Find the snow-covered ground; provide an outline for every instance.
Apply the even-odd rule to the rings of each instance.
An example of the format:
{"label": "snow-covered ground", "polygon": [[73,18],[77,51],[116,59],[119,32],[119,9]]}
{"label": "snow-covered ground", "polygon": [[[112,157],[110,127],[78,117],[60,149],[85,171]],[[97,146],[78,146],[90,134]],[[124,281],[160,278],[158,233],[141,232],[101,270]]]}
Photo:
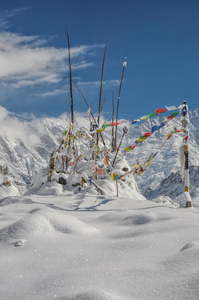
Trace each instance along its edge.
{"label": "snow-covered ground", "polygon": [[[46,170],[52,150],[57,148],[62,138],[62,133],[66,128],[66,116],[62,116],[58,119],[41,119],[21,120],[0,107],[0,246],[0,300],[15,300],[22,299],[49,300],[53,299],[68,300],[188,300],[199,299],[199,232],[199,184],[198,180],[199,162],[199,139],[198,109],[191,114],[193,121],[190,127],[190,149],[192,208],[181,208],[183,198],[183,184],[179,176],[180,164],[178,154],[182,138],[180,134],[171,137],[153,160],[151,165],[142,177],[135,177],[142,194],[137,190],[133,177],[130,184],[127,188],[125,181],[118,185],[120,197],[116,197],[115,181],[107,180],[99,186],[105,191],[103,195],[99,195],[95,187],[87,184],[79,191],[79,186],[73,187],[70,177],[66,173],[67,185],[63,186],[55,181],[47,182]],[[178,120],[173,120],[159,132],[150,137],[140,146],[126,155],[126,167],[145,161],[151,153],[158,150],[168,133],[180,124]],[[152,125],[160,123],[162,119],[159,117],[137,126],[128,125],[129,131],[123,142],[123,149],[134,142],[142,133],[148,132]],[[77,119],[77,127],[88,126],[87,115],[80,115]],[[118,156],[121,160],[116,162],[116,172],[121,174],[124,161],[120,152]],[[110,128],[104,131],[104,138],[110,143]],[[77,166],[83,169],[83,160]],[[141,194],[151,196],[149,201]],[[11,185],[3,185],[6,179]],[[122,126],[118,130],[121,138]]]}
{"label": "snow-covered ground", "polygon": [[145,300],[165,300],[169,299],[182,300],[198,299],[199,291],[199,232],[199,197],[194,199],[194,208],[180,208],[166,197],[159,197],[155,202],[144,200],[91,195],[83,197],[81,193],[75,195],[70,192],[64,196],[19,196],[4,198],[0,203],[0,299],[12,300],[21,299],[32,299],[89,300]]}

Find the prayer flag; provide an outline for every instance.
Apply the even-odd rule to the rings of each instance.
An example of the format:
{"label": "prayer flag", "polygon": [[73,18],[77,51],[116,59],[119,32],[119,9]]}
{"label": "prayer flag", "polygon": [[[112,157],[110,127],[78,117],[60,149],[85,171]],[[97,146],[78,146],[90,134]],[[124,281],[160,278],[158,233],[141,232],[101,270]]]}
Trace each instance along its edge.
{"label": "prayer flag", "polygon": [[101,132],[105,130],[102,128],[98,128],[100,129],[96,129],[96,132]]}
{"label": "prayer flag", "polygon": [[165,106],[168,111],[174,110],[178,108],[174,106],[168,106],[170,107]]}
{"label": "prayer flag", "polygon": [[169,110],[162,108],[157,109],[155,111],[156,115],[167,111]]}
{"label": "prayer flag", "polygon": [[153,133],[162,127],[160,126],[156,125],[151,128],[151,133]]}
{"label": "prayer flag", "polygon": [[131,123],[132,125],[140,121],[140,119],[138,120],[132,120]]}
{"label": "prayer flag", "polygon": [[118,122],[114,122],[109,125],[111,126],[115,126],[116,125],[123,124]]}
{"label": "prayer flag", "polygon": [[153,113],[151,113],[147,115],[145,116],[149,118],[150,118],[154,116],[156,116],[156,114],[152,112]]}
{"label": "prayer flag", "polygon": [[148,132],[144,134],[144,137],[147,138],[150,136],[151,136],[152,133],[150,132]]}
{"label": "prayer flag", "polygon": [[110,127],[112,125],[108,124],[104,124],[100,127],[104,129],[107,127]]}

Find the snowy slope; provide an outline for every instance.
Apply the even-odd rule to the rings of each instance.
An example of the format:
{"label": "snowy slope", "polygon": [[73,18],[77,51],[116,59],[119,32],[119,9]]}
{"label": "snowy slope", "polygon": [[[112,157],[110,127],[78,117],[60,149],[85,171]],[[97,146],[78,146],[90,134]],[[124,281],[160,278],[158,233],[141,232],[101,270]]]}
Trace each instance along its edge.
{"label": "snowy slope", "polygon": [[[159,185],[155,189],[147,188],[144,194],[145,197],[150,200],[159,197],[159,195],[164,195],[170,197],[171,199],[175,199],[178,195],[182,194],[183,188],[183,182],[179,171],[175,173],[172,173],[167,177],[161,181]],[[192,198],[196,198],[199,193],[199,166],[191,166],[190,169],[190,184],[191,182],[190,190],[190,194]]]}
{"label": "snowy slope", "polygon": [[23,193],[27,188],[31,181],[40,170],[46,168],[52,149],[56,147],[60,141],[61,137],[61,132],[63,129],[64,117],[59,119],[33,119],[26,121],[20,119],[6,111],[4,108],[0,107],[0,164],[3,170],[8,166],[10,176],[14,184],[19,191],[19,193]]}
{"label": "snowy slope", "polygon": [[[179,133],[172,136],[165,144],[160,150],[157,155],[153,160],[150,167],[141,178],[136,176],[136,180],[141,191],[146,197],[150,194],[146,191],[159,189],[160,194],[165,195],[169,190],[162,188],[162,181],[166,179],[171,174],[175,174],[180,171],[179,150],[180,146],[182,142],[182,134]],[[146,140],[143,144],[135,148],[131,153],[127,154],[127,158],[131,158],[134,163],[138,157],[140,163],[145,161],[153,151],[154,154],[159,148],[167,136],[174,128],[181,129],[179,117],[177,117],[171,121],[164,127],[159,131]],[[189,165],[195,167],[199,167],[199,119],[195,119],[189,126]],[[160,123],[164,119],[161,117],[159,118],[153,119],[153,121],[144,123],[136,127],[137,133],[138,137],[140,132],[144,133],[152,126]],[[133,132],[135,132],[135,128],[131,127],[129,135],[131,136],[129,139],[132,139],[132,137],[137,135]],[[178,185],[179,191],[183,192],[183,182],[179,179]],[[176,189],[176,187],[172,187],[170,184],[170,193],[172,190],[172,188]],[[190,185],[192,186],[192,180],[193,176],[191,174],[191,181]],[[190,172],[192,172],[193,168],[190,168]],[[198,184],[193,182],[193,186],[194,185]]]}
{"label": "snowy slope", "polygon": [[[42,177],[45,177],[47,165],[48,165],[51,151],[57,149],[62,137],[62,133],[67,129],[69,122],[67,115],[63,115],[58,118],[28,119],[22,119],[22,116],[18,117],[8,112],[0,106],[0,164],[4,170],[7,166],[9,170],[9,175],[16,189],[11,194],[20,194],[26,192],[29,185],[37,179],[37,174],[42,171]],[[180,167],[179,156],[178,154],[182,139],[182,134],[176,134],[171,137],[153,160],[151,165],[142,177],[136,176],[135,177],[141,192],[143,194],[153,198],[153,192],[149,195],[149,191],[158,190],[158,194],[166,195],[168,191],[162,187],[160,188],[161,182],[171,175],[179,172]],[[132,151],[125,155],[131,167],[137,162],[142,163],[148,158],[151,152],[155,153],[170,132],[176,127],[180,130],[179,116],[174,119],[159,131],[154,134]],[[190,166],[196,167],[199,166],[199,128],[198,109],[191,113],[190,119],[194,121],[190,125],[190,137],[189,146]],[[130,145],[142,134],[149,131],[153,125],[162,123],[163,116],[149,120],[139,125],[129,125],[125,123],[129,129],[128,134],[124,139],[121,149]],[[76,114],[76,127],[80,128],[84,127],[88,127],[89,123],[87,115]],[[111,128],[107,128],[103,133],[108,146],[110,142]],[[183,192],[183,183],[179,181],[178,186],[179,191]],[[119,137],[120,141],[123,126],[118,126]],[[0,185],[4,176],[0,173]],[[1,198],[5,196],[5,192],[1,194]],[[120,122],[126,122],[125,119]]]}

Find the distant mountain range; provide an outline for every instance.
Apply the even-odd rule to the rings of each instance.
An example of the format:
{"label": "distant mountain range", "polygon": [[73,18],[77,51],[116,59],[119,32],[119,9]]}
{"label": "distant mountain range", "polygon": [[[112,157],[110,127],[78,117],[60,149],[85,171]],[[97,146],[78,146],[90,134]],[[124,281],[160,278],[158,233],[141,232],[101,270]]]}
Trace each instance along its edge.
{"label": "distant mountain range", "polygon": [[[1,169],[0,180],[0,185],[4,177],[3,173],[8,167],[8,174],[14,184],[20,193],[24,193],[40,171],[46,169],[50,158],[50,153],[58,147],[62,139],[63,133],[69,125],[69,120],[68,116],[64,114],[57,118],[47,118],[37,119],[33,117],[21,116],[17,116],[0,106],[0,165]],[[166,195],[172,198],[183,192],[183,184],[179,173],[180,167],[179,154],[179,148],[182,142],[182,137],[181,133],[174,134],[165,144],[161,149],[159,149],[166,137],[174,128],[181,129],[179,118],[178,116],[161,129],[152,135],[133,150],[126,154],[126,158],[132,167],[136,163],[140,164],[147,160],[150,154],[158,152],[151,164],[142,177],[134,175],[141,192],[146,198],[151,199],[161,195]],[[197,186],[199,179],[199,108],[190,113],[191,124],[189,126],[190,133],[189,144],[190,170],[191,192],[193,196],[199,192]],[[140,136],[147,132],[149,132],[152,126],[160,124],[164,117],[162,115],[138,125],[131,125],[125,120],[119,120],[128,126],[129,130],[122,143],[121,150],[130,145]],[[75,114],[75,126],[82,129],[89,128],[89,122],[87,114]],[[108,146],[110,145],[111,128],[107,128],[103,133]],[[119,124],[118,129],[119,135],[118,140],[120,140],[123,126]]]}

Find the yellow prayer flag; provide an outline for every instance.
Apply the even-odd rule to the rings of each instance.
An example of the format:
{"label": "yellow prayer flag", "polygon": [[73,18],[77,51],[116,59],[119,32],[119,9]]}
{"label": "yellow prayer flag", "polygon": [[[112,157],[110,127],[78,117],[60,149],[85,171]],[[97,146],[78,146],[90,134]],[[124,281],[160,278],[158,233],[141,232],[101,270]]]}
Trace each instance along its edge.
{"label": "yellow prayer flag", "polygon": [[148,120],[149,118],[145,116],[140,118],[142,120]]}
{"label": "yellow prayer flag", "polygon": [[140,142],[144,140],[140,137],[139,137],[137,141],[138,144]]}
{"label": "yellow prayer flag", "polygon": [[134,164],[133,167],[137,168],[141,167],[137,164]]}
{"label": "yellow prayer flag", "polygon": [[101,132],[105,130],[102,128],[98,128],[100,129],[96,129],[96,132]]}
{"label": "yellow prayer flag", "polygon": [[115,173],[113,173],[111,174],[111,178],[114,182],[114,177],[118,174]]}

